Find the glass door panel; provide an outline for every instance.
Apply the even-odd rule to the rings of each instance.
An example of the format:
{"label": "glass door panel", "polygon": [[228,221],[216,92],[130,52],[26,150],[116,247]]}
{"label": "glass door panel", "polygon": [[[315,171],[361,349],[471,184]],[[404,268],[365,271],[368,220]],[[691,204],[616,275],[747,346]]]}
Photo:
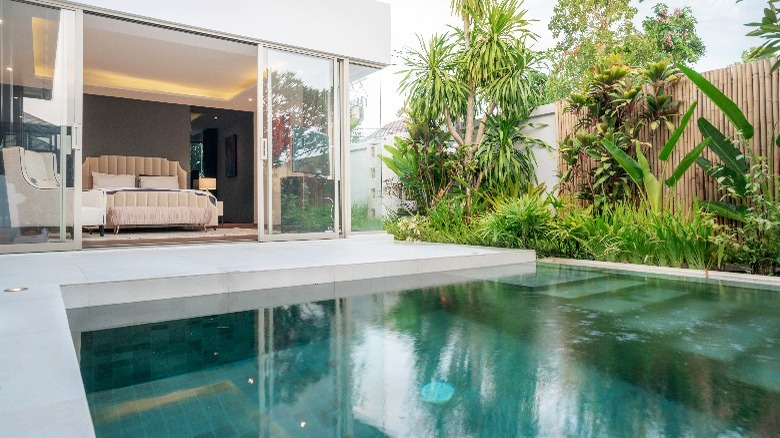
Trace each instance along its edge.
{"label": "glass door panel", "polygon": [[71,146],[75,109],[74,86],[75,12],[61,9],[7,0],[0,0],[0,66],[0,161],[0,251],[6,251],[12,245],[72,242],[74,237],[74,170],[78,160]]}
{"label": "glass door panel", "polygon": [[265,103],[267,154],[265,182],[266,206],[266,234],[338,233],[337,218],[338,205],[337,180],[338,144],[335,138],[338,121],[334,114],[334,60],[297,53],[269,49],[266,56]]}

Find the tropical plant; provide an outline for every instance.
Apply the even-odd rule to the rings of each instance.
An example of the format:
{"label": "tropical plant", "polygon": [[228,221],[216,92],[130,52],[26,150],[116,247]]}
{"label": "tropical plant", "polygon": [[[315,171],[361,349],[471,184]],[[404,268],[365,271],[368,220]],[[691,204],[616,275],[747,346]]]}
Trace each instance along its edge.
{"label": "tropical plant", "polygon": [[[722,164],[715,164],[703,157],[696,158],[696,163],[721,184],[726,196],[738,199],[744,199],[746,195],[747,176],[750,166],[747,160],[748,155],[740,150],[742,140],[749,140],[753,135],[754,129],[737,105],[704,77],[695,71],[685,66],[679,66],[683,72],[723,113],[737,129],[737,136],[736,140],[731,140],[704,117],[699,118],[697,124],[704,139],[709,141],[709,147],[721,160]],[[702,206],[722,216],[736,220],[740,220],[745,211],[745,207],[722,201],[702,201]]]}
{"label": "tropical plant", "polygon": [[[746,35],[750,36],[757,36],[767,40],[752,51],[750,57],[754,59],[762,59],[771,57],[780,54],[780,0],[768,0],[767,8],[764,9],[764,15],[761,22],[755,22],[746,24],[746,26],[757,28]],[[780,68],[780,58],[771,67],[772,72]]]}
{"label": "tropical plant", "polygon": [[495,246],[515,248],[535,249],[539,244],[547,239],[552,219],[551,212],[545,200],[540,196],[531,195],[513,199],[508,199],[500,203],[494,212],[486,214],[479,222],[476,232],[482,242]]}
{"label": "tropical plant", "polygon": [[[420,49],[407,49],[403,56],[405,65],[399,91],[407,93],[406,104],[410,117],[434,121],[444,125],[457,146],[457,152],[462,164],[450,178],[450,188],[456,184],[465,194],[468,209],[473,191],[479,187],[480,172],[475,157],[486,134],[490,119],[521,120],[526,118],[537,104],[540,93],[538,73],[532,68],[537,57],[526,45],[528,40],[536,37],[528,30],[529,21],[525,19],[526,11],[520,9],[521,3],[516,0],[453,0],[451,8],[462,19],[462,27],[443,35],[435,35],[427,41],[420,38]],[[478,121],[477,114],[483,114]]]}
{"label": "tropical plant", "polygon": [[771,187],[778,187],[780,183],[780,176],[770,174],[766,159],[762,157],[756,160],[756,164],[752,166],[747,175],[747,206],[741,216],[741,225],[737,230],[738,239],[734,249],[733,256],[735,262],[748,266],[752,273],[775,275],[780,267],[780,204]]}
{"label": "tropical plant", "polygon": [[[658,212],[667,205],[663,200],[664,189],[662,184],[652,172],[650,164],[643,153],[639,144],[636,145],[636,160],[619,148],[609,139],[605,138],[601,141],[603,145],[638,186],[644,190],[643,194],[652,211]],[[694,102],[683,117],[680,124],[670,137],[659,154],[659,160],[665,162],[660,175],[665,179],[664,183],[673,190],[682,176],[701,154],[710,142],[710,138],[706,138],[683,158],[667,179],[667,172],[668,160],[677,144],[696,107],[696,102]]]}
{"label": "tropical plant", "polygon": [[623,63],[620,56],[614,55],[597,63],[586,79],[579,92],[572,94],[567,101],[568,105],[565,111],[573,112],[578,118],[574,135],[568,135],[560,144],[560,154],[569,166],[561,176],[561,183],[570,185],[573,180],[585,181],[578,187],[570,187],[571,192],[584,199],[591,201],[598,207],[606,203],[613,203],[631,193],[630,180],[638,175],[629,175],[602,140],[606,141],[632,159],[642,144],[638,137],[642,127],[647,126],[653,131],[662,126],[670,130],[674,127],[670,119],[676,115],[680,102],[670,97],[666,92],[669,85],[677,80],[677,71],[666,61],[648,64],[645,69],[635,69]]}
{"label": "tropical plant", "polygon": [[513,118],[502,119],[490,117],[486,134],[475,155],[481,173],[478,180],[478,184],[489,199],[499,199],[505,197],[516,198],[532,184],[537,182],[535,169],[536,161],[531,145],[547,147],[542,141],[528,137],[522,131],[529,124],[523,124],[520,120]]}

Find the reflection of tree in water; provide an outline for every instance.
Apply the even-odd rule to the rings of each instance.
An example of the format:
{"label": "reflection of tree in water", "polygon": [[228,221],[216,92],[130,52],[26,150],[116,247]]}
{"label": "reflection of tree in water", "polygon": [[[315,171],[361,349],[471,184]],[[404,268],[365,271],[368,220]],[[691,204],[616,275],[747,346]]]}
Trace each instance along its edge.
{"label": "reflection of tree in water", "polygon": [[[427,412],[436,429],[462,436],[528,436],[550,433],[547,428],[567,434],[617,436],[662,433],[670,436],[693,435],[716,427],[716,418],[761,434],[771,434],[780,429],[780,394],[737,380],[724,371],[723,362],[679,350],[671,346],[680,333],[642,334],[642,341],[626,342],[613,335],[626,330],[613,316],[586,311],[570,305],[570,301],[543,295],[527,293],[513,285],[486,282],[455,285],[405,293],[389,315],[391,326],[413,340],[415,367],[418,388],[432,380],[446,380],[456,388],[455,399],[444,409],[431,405]],[[673,401],[689,409],[674,409]]]}
{"label": "reflection of tree in water", "polygon": [[434,429],[458,435],[476,435],[507,436],[524,435],[532,432],[524,422],[523,402],[533,399],[536,388],[536,381],[523,364],[531,362],[529,350],[517,347],[517,339],[489,327],[489,321],[511,327],[513,331],[533,336],[536,324],[525,308],[522,301],[513,301],[517,308],[507,319],[494,310],[510,302],[502,296],[509,292],[502,283],[472,283],[438,287],[430,291],[417,291],[404,294],[390,315],[394,328],[409,335],[413,340],[416,362],[417,388],[432,380],[445,380],[456,388],[456,400],[445,410],[432,405],[429,413],[436,425]]}
{"label": "reflection of tree in water", "polygon": [[274,401],[278,404],[291,404],[296,402],[298,396],[305,391],[307,387],[326,377],[330,370],[331,343],[330,339],[335,310],[335,302],[331,300],[278,307],[273,310],[274,329],[273,333],[274,353],[273,366],[276,377],[274,385]]}
{"label": "reflection of tree in water", "polygon": [[[332,92],[331,88],[319,89],[308,86],[294,71],[271,71],[272,92],[272,126],[273,152],[272,161],[275,168],[291,162],[291,159],[300,160],[323,155],[327,155],[329,143],[328,139],[329,125],[330,103]],[[267,96],[264,92],[264,100],[267,104]],[[305,168],[307,163],[300,164]]]}

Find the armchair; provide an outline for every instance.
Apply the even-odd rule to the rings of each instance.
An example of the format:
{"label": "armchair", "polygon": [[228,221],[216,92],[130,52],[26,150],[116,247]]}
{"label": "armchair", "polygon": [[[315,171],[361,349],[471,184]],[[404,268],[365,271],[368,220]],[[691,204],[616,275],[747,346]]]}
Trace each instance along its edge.
{"label": "armchair", "polygon": [[[2,149],[11,226],[16,228],[21,227],[57,227],[60,223],[61,185],[60,176],[56,169],[56,158],[53,153],[29,151],[19,147],[6,147]],[[67,225],[72,225],[73,209],[73,188],[66,188],[65,203]]]}

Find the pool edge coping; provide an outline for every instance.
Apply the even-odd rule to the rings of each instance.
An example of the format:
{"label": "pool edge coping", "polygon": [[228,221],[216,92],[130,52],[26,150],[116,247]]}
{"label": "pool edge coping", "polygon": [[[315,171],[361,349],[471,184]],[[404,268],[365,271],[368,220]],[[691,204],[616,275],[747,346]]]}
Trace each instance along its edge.
{"label": "pool edge coping", "polygon": [[643,274],[667,275],[677,277],[727,282],[733,284],[760,286],[769,286],[775,288],[780,288],[780,277],[776,277],[752,274],[728,272],[712,270],[703,270],[625,263],[575,259],[551,257],[536,259],[536,263],[550,263],[568,266],[573,266],[591,268],[597,268]]}

